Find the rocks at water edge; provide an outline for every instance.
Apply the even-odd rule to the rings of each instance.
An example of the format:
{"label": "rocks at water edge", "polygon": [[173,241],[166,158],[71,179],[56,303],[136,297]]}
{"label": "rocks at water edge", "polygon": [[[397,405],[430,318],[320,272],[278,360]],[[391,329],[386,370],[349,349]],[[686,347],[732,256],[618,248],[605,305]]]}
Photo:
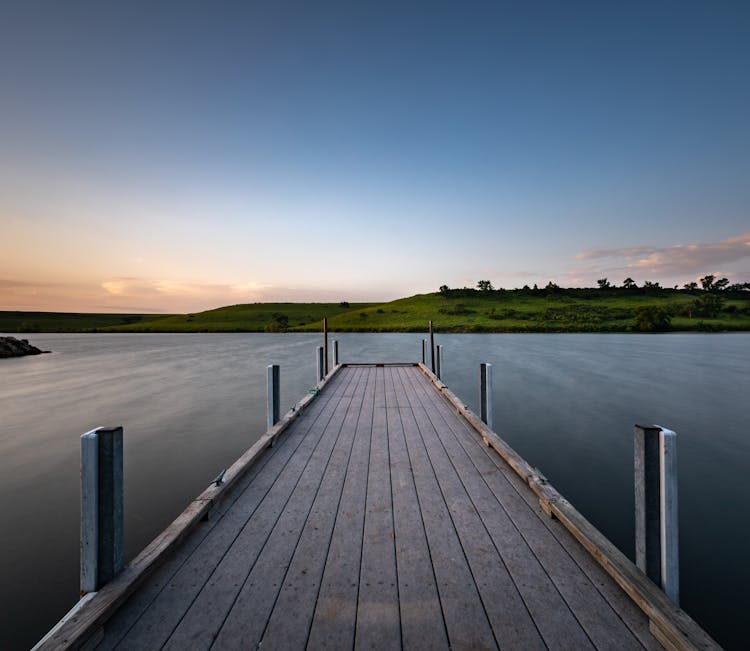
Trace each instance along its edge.
{"label": "rocks at water edge", "polygon": [[28,355],[35,355],[49,352],[51,351],[43,351],[32,345],[25,339],[20,340],[14,337],[0,337],[0,358],[16,357]]}

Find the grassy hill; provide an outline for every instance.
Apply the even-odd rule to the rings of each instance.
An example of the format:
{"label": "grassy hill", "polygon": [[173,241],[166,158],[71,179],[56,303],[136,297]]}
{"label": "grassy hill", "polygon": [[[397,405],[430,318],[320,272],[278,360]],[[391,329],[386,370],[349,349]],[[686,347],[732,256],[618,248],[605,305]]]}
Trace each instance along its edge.
{"label": "grassy hill", "polygon": [[[445,332],[612,332],[669,330],[702,331],[750,330],[750,294],[737,292],[721,296],[722,307],[713,312],[705,306],[696,306],[696,301],[701,301],[707,292],[690,293],[683,290],[662,289],[647,294],[637,290],[559,289],[552,292],[545,290],[517,290],[481,291],[466,289],[439,293],[418,295],[363,309],[354,309],[329,319],[330,330],[370,332],[391,331],[424,331],[428,320],[433,319],[436,329]],[[295,328],[298,332],[321,330],[319,322]],[[652,321],[661,316],[668,317],[665,328]],[[648,316],[656,327],[648,327]],[[646,315],[639,319],[639,312]]]}
{"label": "grassy hill", "polygon": [[444,332],[617,332],[642,331],[750,331],[750,292],[744,291],[711,293],[707,292],[666,289],[557,289],[489,290],[457,289],[409,297],[382,304],[364,303],[260,303],[229,306],[194,314],[178,315],[120,315],[13,312],[0,312],[0,332],[59,332],[82,331],[115,332],[244,332],[321,331],[323,317],[327,315],[331,331],[374,332],[399,332],[424,331],[429,320],[433,320],[437,330]]}
{"label": "grassy hill", "polygon": [[313,323],[319,323],[321,329],[323,317],[331,318],[354,309],[368,309],[374,304],[368,303],[270,303],[252,303],[225,307],[193,314],[167,316],[156,320],[99,328],[99,331],[144,332],[258,332],[268,331],[275,332],[290,330]]}

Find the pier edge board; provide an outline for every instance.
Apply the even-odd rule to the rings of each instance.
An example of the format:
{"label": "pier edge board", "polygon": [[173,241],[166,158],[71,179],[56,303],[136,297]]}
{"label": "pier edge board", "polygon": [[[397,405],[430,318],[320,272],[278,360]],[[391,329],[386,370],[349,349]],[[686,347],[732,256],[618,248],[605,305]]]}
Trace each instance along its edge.
{"label": "pier edge board", "polygon": [[661,589],[649,579],[612,543],[505,441],[493,431],[475,414],[422,362],[417,365],[433,385],[482,438],[486,444],[495,450],[538,497],[540,506],[547,515],[556,517],[593,558],[598,562],[649,619],[652,633],[655,627],[659,632],[658,641],[669,648],[694,651],[701,650],[721,650],[721,646],[686,613],[671,601]]}
{"label": "pier edge board", "polygon": [[346,364],[339,364],[332,369],[326,377],[316,383],[314,393],[307,394],[288,411],[276,425],[269,429],[239,458],[224,473],[221,484],[213,483],[198,496],[124,568],[122,572],[83,603],[73,607],[71,616],[65,616],[33,647],[33,651],[49,651],[53,649],[83,649],[113,614],[179,544],[208,516],[215,505],[231,491],[237,481],[255,462],[260,456],[306,409],[323,389]]}

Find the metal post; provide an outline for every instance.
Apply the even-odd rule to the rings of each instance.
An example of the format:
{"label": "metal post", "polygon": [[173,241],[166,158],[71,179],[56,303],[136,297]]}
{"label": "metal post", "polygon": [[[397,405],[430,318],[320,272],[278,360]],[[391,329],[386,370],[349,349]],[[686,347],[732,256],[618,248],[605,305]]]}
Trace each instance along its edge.
{"label": "metal post", "polygon": [[81,436],[81,548],[80,589],[82,594],[96,591],[112,579],[122,570],[123,562],[123,427],[97,428]]}
{"label": "metal post", "polygon": [[436,375],[438,379],[441,379],[441,367],[442,349],[441,345],[437,345],[436,350]]}
{"label": "metal post", "polygon": [[430,351],[431,349],[431,370],[433,374],[436,372],[435,359],[435,350],[434,337],[433,322],[431,319],[429,323]]}
{"label": "metal post", "polygon": [[338,340],[333,340],[333,363],[334,367],[339,365],[339,359]]}
{"label": "metal post", "polygon": [[94,430],[81,435],[81,516],[80,549],[80,591],[81,595],[97,590],[98,548],[98,532],[99,528],[98,505],[98,445],[97,432]]}
{"label": "metal post", "polygon": [[480,416],[482,421],[491,429],[493,429],[492,391],[492,364],[488,363],[480,363]]}
{"label": "metal post", "polygon": [[323,359],[324,355],[324,350],[322,346],[318,346],[317,349],[317,357],[316,382],[321,382],[324,378],[324,363]]}
{"label": "metal post", "polygon": [[661,587],[667,595],[675,604],[679,604],[679,561],[677,460],[677,432],[661,427],[660,438],[660,499],[661,521],[660,537],[661,547]]}
{"label": "metal post", "polygon": [[421,355],[422,364],[425,364],[426,360],[426,354],[425,350],[426,348],[426,340],[422,338],[421,342],[422,348],[422,357]]}
{"label": "metal post", "polygon": [[677,604],[679,600],[677,492],[676,435],[673,431],[656,426],[636,425],[634,431],[634,446],[636,565]]}
{"label": "metal post", "polygon": [[327,317],[324,317],[323,321],[324,335],[324,350],[323,354],[324,360],[324,376],[328,375],[329,368],[328,361],[328,330]]}
{"label": "metal post", "polygon": [[280,369],[279,365],[267,365],[267,429],[271,429],[280,419]]}

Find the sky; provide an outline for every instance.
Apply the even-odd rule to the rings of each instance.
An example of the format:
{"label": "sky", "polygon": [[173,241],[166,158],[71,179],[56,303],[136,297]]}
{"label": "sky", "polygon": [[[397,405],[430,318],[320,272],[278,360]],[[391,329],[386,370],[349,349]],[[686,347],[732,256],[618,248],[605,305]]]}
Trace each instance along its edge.
{"label": "sky", "polygon": [[625,277],[680,285],[710,273],[738,282],[750,282],[750,5],[746,1],[552,2],[286,2],[139,2],[5,0],[0,7],[0,309],[105,312],[191,312],[231,304],[262,301],[381,301],[489,280],[499,288],[554,282],[563,286],[594,286],[602,276],[619,285]]}

